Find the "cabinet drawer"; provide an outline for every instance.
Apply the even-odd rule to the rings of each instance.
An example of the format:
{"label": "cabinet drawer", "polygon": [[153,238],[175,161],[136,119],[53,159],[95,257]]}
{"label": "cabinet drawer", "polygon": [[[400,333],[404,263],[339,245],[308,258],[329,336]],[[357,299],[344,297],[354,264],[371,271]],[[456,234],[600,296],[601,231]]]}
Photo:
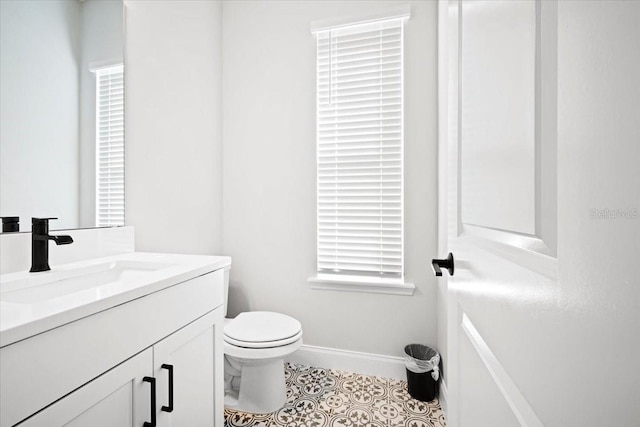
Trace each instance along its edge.
{"label": "cabinet drawer", "polygon": [[5,347],[0,350],[0,422],[1,427],[13,425],[95,378],[104,372],[152,345],[192,321],[223,304],[223,270],[218,270],[79,320]]}

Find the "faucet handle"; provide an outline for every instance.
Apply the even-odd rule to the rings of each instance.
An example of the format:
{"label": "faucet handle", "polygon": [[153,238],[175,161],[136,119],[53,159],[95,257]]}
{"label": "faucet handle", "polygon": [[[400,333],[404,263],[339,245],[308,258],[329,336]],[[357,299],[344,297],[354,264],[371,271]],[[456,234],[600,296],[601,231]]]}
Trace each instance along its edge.
{"label": "faucet handle", "polygon": [[56,217],[40,218],[32,217],[32,224],[36,224],[45,223],[49,221],[50,220],[55,220],[59,219]]}
{"label": "faucet handle", "polygon": [[1,217],[2,219],[2,232],[19,232],[19,217],[17,216],[4,216],[6,217]]}
{"label": "faucet handle", "polygon": [[38,218],[32,217],[32,233],[39,234],[49,234],[49,220],[54,220],[58,219],[53,217],[47,218]]}

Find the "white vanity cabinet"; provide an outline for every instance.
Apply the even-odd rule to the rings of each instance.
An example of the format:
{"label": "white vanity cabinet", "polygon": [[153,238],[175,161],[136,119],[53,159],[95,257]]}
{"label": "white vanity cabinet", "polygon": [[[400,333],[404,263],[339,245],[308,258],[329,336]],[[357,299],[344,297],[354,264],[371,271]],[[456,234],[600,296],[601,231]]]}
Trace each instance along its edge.
{"label": "white vanity cabinet", "polygon": [[4,347],[0,348],[0,371],[1,427],[17,425],[21,427],[46,426],[164,427],[189,426],[221,427],[223,423],[223,356],[222,339],[223,317],[223,283],[224,273],[221,269],[172,286]]}

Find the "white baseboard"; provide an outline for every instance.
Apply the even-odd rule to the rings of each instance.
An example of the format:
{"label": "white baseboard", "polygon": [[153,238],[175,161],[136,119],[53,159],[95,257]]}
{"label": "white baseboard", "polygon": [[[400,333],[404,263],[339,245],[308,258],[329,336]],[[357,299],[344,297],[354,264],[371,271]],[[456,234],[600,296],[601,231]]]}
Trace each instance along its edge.
{"label": "white baseboard", "polygon": [[442,409],[446,419],[447,415],[447,389],[446,382],[442,378],[440,384],[439,402]]}
{"label": "white baseboard", "polygon": [[307,345],[303,345],[300,349],[286,359],[287,362],[331,369],[335,369],[388,378],[406,380],[406,372],[403,358],[337,349]]}

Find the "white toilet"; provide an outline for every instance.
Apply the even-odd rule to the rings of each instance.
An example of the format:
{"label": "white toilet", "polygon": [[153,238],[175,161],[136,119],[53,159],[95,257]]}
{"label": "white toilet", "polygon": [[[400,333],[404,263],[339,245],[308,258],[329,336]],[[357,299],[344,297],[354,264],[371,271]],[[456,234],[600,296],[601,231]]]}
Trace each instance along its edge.
{"label": "white toilet", "polygon": [[[299,349],[302,344],[302,328],[300,322],[290,316],[272,312],[257,311],[240,313],[235,319],[225,319],[224,333],[225,375],[225,407],[243,412],[256,413],[267,413],[275,411],[284,405],[286,398],[286,391],[284,371],[284,358]],[[230,266],[225,272],[225,316],[227,307]]]}

